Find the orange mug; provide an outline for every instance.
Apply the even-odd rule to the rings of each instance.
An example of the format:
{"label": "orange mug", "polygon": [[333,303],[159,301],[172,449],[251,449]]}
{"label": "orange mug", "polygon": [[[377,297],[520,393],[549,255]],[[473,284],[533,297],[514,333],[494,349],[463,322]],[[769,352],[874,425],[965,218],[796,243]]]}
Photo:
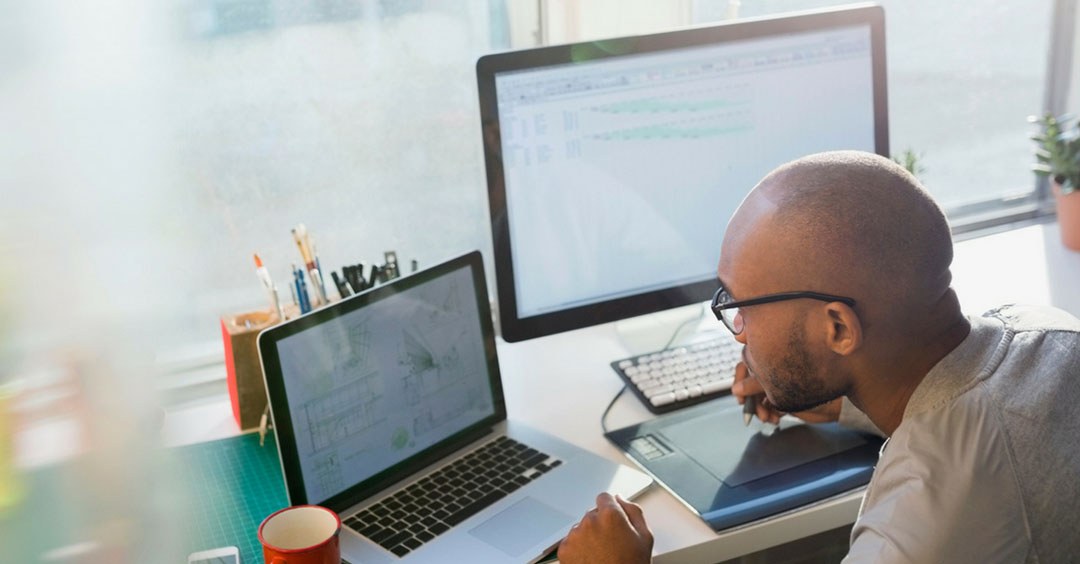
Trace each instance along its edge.
{"label": "orange mug", "polygon": [[285,508],[270,515],[259,526],[258,537],[263,549],[265,564],[341,564],[339,539],[342,523],[337,514],[324,507],[313,505],[302,505]]}

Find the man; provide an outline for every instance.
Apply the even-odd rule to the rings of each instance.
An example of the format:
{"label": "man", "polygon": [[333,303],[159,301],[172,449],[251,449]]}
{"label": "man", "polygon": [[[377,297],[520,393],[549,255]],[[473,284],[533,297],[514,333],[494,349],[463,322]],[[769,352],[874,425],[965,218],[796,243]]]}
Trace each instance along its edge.
{"label": "man", "polygon": [[[887,159],[872,154],[846,151],[817,154],[784,165],[761,180],[736,211],[724,237],[718,271],[721,286],[715,312],[745,347],[733,390],[740,403],[748,396],[758,397],[757,416],[775,424],[784,412],[810,421],[832,421],[889,436],[864,497],[845,562],[1060,562],[1080,558],[1080,320],[1054,308],[1003,307],[980,316],[964,316],[951,285],[952,237],[944,214],[914,177]],[[563,564],[649,562],[652,536],[637,505],[602,494],[597,505],[570,533],[558,552]],[[738,301],[788,292],[817,292],[830,298],[789,297],[768,303],[739,307]]]}

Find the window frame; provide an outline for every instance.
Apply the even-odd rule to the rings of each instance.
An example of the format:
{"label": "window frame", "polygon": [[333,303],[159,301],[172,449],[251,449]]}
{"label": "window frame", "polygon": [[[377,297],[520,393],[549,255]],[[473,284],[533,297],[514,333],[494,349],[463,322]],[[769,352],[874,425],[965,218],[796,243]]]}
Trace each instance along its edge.
{"label": "window frame", "polygon": [[[1047,179],[1032,174],[1035,191],[1011,196],[997,197],[946,209],[955,242],[1002,231],[1056,220],[1055,202]],[[1042,111],[1060,115],[1068,110],[1070,94],[1080,102],[1080,92],[1070,93],[1070,85],[1080,57],[1073,57],[1078,15],[1077,0],[1052,0]],[[209,346],[198,348],[198,352],[179,353],[175,358],[159,359],[160,390],[174,401],[190,400],[193,388],[218,391],[217,384],[208,389],[207,384],[226,379],[223,369],[224,355],[216,341],[212,352]],[[535,32],[524,41],[536,45],[547,44],[542,39],[550,36],[551,17],[549,3],[561,0],[536,0],[535,10],[517,6],[520,10],[512,10],[511,18],[518,27],[529,27],[526,21],[534,18]],[[209,369],[220,373],[220,379],[209,378]],[[514,43],[512,48],[519,49],[530,47]]]}
{"label": "window frame", "polygon": [[[1056,219],[1056,205],[1047,178],[1037,176],[1033,173],[1034,190],[1015,197],[998,197],[951,208],[946,211],[954,237],[961,236],[966,239],[1010,228],[1016,228],[1035,222],[1046,222]],[[1068,110],[1071,81],[1075,66],[1080,60],[1074,60],[1072,53],[1074,44],[1077,15],[1077,0],[1053,0],[1051,11],[1050,34],[1047,52],[1046,71],[1042,111],[1059,116]]]}

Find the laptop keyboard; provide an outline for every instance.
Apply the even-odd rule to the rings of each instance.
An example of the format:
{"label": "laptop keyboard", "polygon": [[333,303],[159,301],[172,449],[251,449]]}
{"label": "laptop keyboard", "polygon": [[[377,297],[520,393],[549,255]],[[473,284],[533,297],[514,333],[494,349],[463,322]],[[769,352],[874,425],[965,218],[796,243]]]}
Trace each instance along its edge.
{"label": "laptop keyboard", "polygon": [[492,441],[345,520],[347,526],[399,557],[407,554],[559,465],[562,461],[503,436]]}

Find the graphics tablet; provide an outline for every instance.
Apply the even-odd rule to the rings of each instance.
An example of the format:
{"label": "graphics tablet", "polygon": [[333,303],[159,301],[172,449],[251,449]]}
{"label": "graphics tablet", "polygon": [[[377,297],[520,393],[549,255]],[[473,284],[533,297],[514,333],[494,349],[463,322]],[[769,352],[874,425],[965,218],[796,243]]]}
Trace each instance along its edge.
{"label": "graphics tablet", "polygon": [[789,416],[782,419],[779,426],[754,421],[744,427],[742,408],[731,395],[641,423],[609,432],[605,435],[683,503],[692,509],[716,531],[759,520],[845,493],[869,483],[883,441],[879,437],[841,428],[836,424],[808,424]]}

